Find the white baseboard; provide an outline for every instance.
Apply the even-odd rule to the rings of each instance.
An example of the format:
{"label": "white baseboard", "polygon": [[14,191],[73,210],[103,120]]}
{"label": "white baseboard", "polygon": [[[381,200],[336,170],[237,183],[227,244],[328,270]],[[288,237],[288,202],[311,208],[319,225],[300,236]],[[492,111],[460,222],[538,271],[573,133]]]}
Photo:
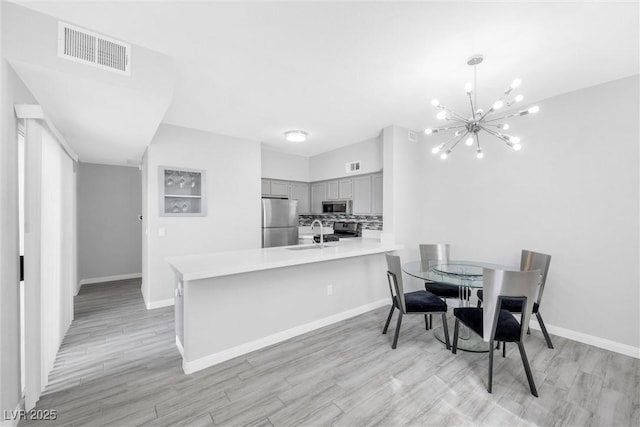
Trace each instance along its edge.
{"label": "white baseboard", "polygon": [[390,304],[389,298],[381,300],[352,309],[324,318],[289,329],[219,352],[189,362],[185,361],[183,355],[183,370],[186,374],[190,374],[244,354],[263,348],[294,337],[367,312]]}
{"label": "white baseboard", "polygon": [[149,310],[166,307],[169,306],[173,306],[175,302],[174,303],[174,298],[169,298],[171,299],[167,299],[158,301],[151,301],[145,305],[148,311]]}
{"label": "white baseboard", "polygon": [[[640,359],[640,349],[629,345],[594,336],[571,330],[551,325],[544,324],[549,334],[555,335],[572,340],[604,349],[632,357]],[[540,326],[533,315],[529,324],[532,329],[541,330]]]}
{"label": "white baseboard", "polygon": [[15,410],[14,410],[13,414],[8,414],[3,411],[2,419],[0,417],[0,427],[14,427],[18,426],[19,421],[23,419],[22,417],[24,413],[24,398],[18,402]]}
{"label": "white baseboard", "polygon": [[80,286],[99,283],[117,281],[122,280],[133,279],[142,277],[142,273],[135,273],[131,274],[127,274],[110,276],[98,277],[94,278],[82,279],[79,282]]}
{"label": "white baseboard", "polygon": [[177,335],[176,337],[176,345],[179,351],[180,355],[184,358],[184,349],[181,342],[180,341]]}

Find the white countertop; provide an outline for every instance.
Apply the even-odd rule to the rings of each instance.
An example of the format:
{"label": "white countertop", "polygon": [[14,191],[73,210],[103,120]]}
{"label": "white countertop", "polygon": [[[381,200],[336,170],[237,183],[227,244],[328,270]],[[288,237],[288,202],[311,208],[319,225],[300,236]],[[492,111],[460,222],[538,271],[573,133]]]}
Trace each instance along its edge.
{"label": "white countertop", "polygon": [[166,259],[174,271],[182,275],[182,280],[195,280],[291,266],[380,253],[403,249],[402,245],[383,243],[376,239],[356,238],[337,242],[329,242],[323,249],[318,248],[303,250],[292,250],[287,248],[310,247],[315,245],[303,245],[211,253],[171,257]]}

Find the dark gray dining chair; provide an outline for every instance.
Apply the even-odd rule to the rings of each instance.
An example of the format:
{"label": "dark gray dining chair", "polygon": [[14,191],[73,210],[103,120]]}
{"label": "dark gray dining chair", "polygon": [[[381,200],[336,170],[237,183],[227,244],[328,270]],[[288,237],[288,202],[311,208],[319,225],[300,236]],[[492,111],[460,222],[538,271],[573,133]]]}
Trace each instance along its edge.
{"label": "dark gray dining chair", "polygon": [[[522,250],[521,255],[521,263],[520,267],[521,271],[540,270],[540,283],[536,299],[533,305],[532,311],[536,316],[547,345],[550,350],[554,348],[552,342],[548,333],[540,312],[540,306],[545,286],[550,263],[551,255],[536,252],[528,250]],[[514,301],[506,298],[503,302],[502,308],[510,311],[514,313],[522,313],[522,304],[518,301]],[[478,307],[482,304],[484,296],[483,289],[477,291],[478,301]],[[505,351],[503,347],[503,356]]]}
{"label": "dark gray dining chair", "polygon": [[[515,342],[518,346],[531,392],[534,396],[539,397],[524,348],[523,341],[532,311],[540,274],[540,270],[524,271],[510,271],[484,268],[483,273],[483,283],[485,300],[482,308],[476,307],[468,307],[454,308],[453,312],[455,319],[453,346],[452,352],[456,354],[457,350],[459,323],[462,323],[489,343],[488,393],[492,392],[494,342]],[[508,298],[518,302],[524,307],[519,322],[511,311],[501,308],[503,301]]]}
{"label": "dark gray dining chair", "polygon": [[425,315],[433,313],[438,313],[442,315],[442,320],[444,329],[446,348],[450,350],[450,343],[446,317],[447,309],[447,305],[445,301],[429,292],[421,290],[407,293],[404,293],[400,256],[386,254],[386,259],[388,268],[387,275],[392,302],[391,309],[382,332],[386,334],[395,309],[398,309],[398,316],[392,348],[396,349],[402,321],[403,315]]}
{"label": "dark gray dining chair", "polygon": [[[421,262],[426,265],[435,261],[445,263],[449,261],[450,257],[450,244],[441,244],[420,244],[419,247]],[[469,296],[470,292],[468,289],[454,285],[432,281],[426,281],[424,289],[441,298],[447,298],[460,299],[464,296]],[[432,328],[432,319],[430,314],[427,323],[427,329]]]}

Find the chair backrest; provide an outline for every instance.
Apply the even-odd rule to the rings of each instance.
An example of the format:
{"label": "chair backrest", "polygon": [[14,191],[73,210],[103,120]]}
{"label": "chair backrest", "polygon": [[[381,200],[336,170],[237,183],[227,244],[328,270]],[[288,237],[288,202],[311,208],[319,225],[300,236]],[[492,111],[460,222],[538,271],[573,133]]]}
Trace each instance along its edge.
{"label": "chair backrest", "polygon": [[402,313],[405,314],[406,310],[402,277],[401,261],[400,256],[394,255],[387,253],[386,258],[388,268],[387,275],[392,301],[394,296],[396,297]]}
{"label": "chair backrest", "polygon": [[419,247],[421,260],[422,264],[428,266],[429,261],[448,262],[450,258],[450,244],[420,244]]}
{"label": "chair backrest", "polygon": [[521,265],[520,267],[521,271],[540,270],[540,285],[537,296],[536,302],[540,305],[546,281],[551,258],[551,255],[526,250],[522,250],[521,255]]}
{"label": "chair backrest", "polygon": [[522,271],[511,271],[485,268],[483,271],[483,290],[484,294],[483,303],[483,327],[484,334],[483,339],[487,342],[494,337],[501,303],[501,297],[520,297],[524,298],[520,324],[521,324],[521,334],[520,339],[522,340],[527,329],[532,311],[540,276],[540,270]]}

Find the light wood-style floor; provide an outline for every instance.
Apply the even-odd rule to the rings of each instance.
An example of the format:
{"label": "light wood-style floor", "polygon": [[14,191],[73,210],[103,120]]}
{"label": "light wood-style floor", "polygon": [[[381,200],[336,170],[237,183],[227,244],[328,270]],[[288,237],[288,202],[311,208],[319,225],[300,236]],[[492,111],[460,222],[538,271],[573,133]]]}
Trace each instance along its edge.
{"label": "light wood-style floor", "polygon": [[424,328],[422,316],[405,316],[397,350],[390,349],[392,333],[381,335],[388,308],[382,308],[229,361],[191,375],[183,374],[173,334],[173,307],[146,311],[142,299],[138,280],[83,286],[75,301],[75,319],[61,347],[49,386],[36,409],[57,409],[58,419],[54,422],[23,421],[19,424],[132,426],[144,424],[156,426],[171,425],[336,425],[353,426],[376,425],[557,425],[640,426],[639,360],[557,337],[552,337],[556,350],[548,350],[540,333],[534,330],[525,343],[540,396],[536,399],[530,393],[516,346],[508,347],[506,360],[497,352],[495,359],[493,395],[486,392],[487,355],[461,352],[454,356]]}

